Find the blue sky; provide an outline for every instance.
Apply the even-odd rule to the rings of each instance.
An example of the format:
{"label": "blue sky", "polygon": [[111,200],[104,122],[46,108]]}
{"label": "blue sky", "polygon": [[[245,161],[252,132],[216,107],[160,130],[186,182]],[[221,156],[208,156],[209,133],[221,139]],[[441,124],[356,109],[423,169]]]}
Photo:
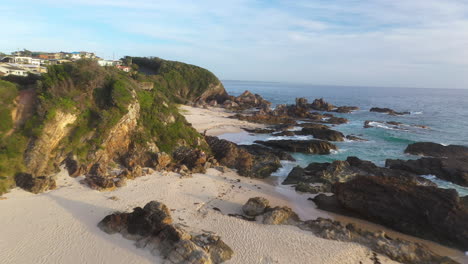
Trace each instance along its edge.
{"label": "blue sky", "polygon": [[120,57],[124,55],[143,56],[153,56],[195,64],[209,69],[222,79],[299,82],[317,84],[377,86],[468,88],[468,0],[462,0],[316,0],[271,0],[228,0],[224,1],[204,0],[194,1],[168,0],[2,0],[0,21],[2,36],[0,40],[0,51],[9,52],[19,49],[50,51],[70,51],[83,50],[92,51],[105,58]]}

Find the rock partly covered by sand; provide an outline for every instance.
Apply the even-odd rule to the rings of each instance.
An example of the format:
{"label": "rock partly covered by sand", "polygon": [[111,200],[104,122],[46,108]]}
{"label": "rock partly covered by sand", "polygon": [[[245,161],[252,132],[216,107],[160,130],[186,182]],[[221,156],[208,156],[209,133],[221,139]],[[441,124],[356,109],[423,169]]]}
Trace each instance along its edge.
{"label": "rock partly covered by sand", "polygon": [[233,253],[232,249],[223,242],[219,237],[209,233],[192,234],[183,229],[180,225],[174,224],[169,210],[167,206],[157,201],[151,201],[142,208],[140,207],[134,208],[133,212],[129,213],[114,213],[105,217],[98,225],[103,231],[109,234],[120,233],[127,238],[136,241],[137,247],[146,248],[156,255],[161,255],[171,263],[203,264],[222,263],[230,259]]}
{"label": "rock partly covered by sand", "polygon": [[[422,244],[394,238],[388,236],[385,232],[381,231],[373,232],[361,229],[352,224],[344,225],[337,221],[323,218],[319,218],[312,220],[302,221],[294,212],[290,207],[269,207],[269,201],[261,196],[249,199],[243,207],[244,214],[251,213],[251,209],[255,206],[255,216],[265,224],[274,225],[291,225],[296,226],[304,230],[311,231],[317,236],[327,239],[358,243],[369,248],[375,252],[385,255],[394,260],[404,263],[413,263],[417,264],[438,263],[454,264],[456,262],[447,257],[441,257]],[[380,263],[376,254],[374,253],[375,263]]]}
{"label": "rock partly covered by sand", "polygon": [[241,146],[229,141],[210,136],[206,136],[205,138],[213,152],[214,156],[219,162],[220,164],[238,170],[239,175],[258,178],[265,178],[269,176],[279,168],[281,167],[280,159],[277,155],[288,158],[288,154],[281,154],[281,152],[270,151],[264,148],[256,148],[252,146],[244,148]]}

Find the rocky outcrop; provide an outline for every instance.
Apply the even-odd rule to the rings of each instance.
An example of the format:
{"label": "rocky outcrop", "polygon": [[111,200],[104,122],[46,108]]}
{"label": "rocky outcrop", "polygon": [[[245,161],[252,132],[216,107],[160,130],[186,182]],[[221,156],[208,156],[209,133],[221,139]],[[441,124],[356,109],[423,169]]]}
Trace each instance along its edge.
{"label": "rocky outcrop", "polygon": [[400,115],[406,115],[411,113],[409,112],[398,112],[394,110],[389,108],[384,108],[374,107],[370,109],[370,112],[384,113],[386,114],[395,116]]}
{"label": "rocky outcrop", "polygon": [[459,248],[466,251],[468,247],[468,208],[461,203],[456,191],[452,189],[442,189],[431,186],[422,186],[405,182],[398,178],[390,177],[360,176],[344,183],[334,184],[333,191],[342,206],[356,213],[369,220],[389,227],[408,234],[436,241],[446,245]]}
{"label": "rocky outcrop", "polygon": [[406,153],[416,155],[435,157],[442,158],[468,158],[468,147],[459,145],[449,145],[447,146],[431,142],[419,142],[408,145],[404,152]]}
{"label": "rocky outcrop", "polygon": [[310,106],[310,108],[315,110],[322,111],[330,111],[334,109],[335,107],[331,104],[327,102],[322,98],[318,99],[315,99]]}
{"label": "rocky outcrop", "polygon": [[41,135],[37,138],[31,138],[28,148],[25,153],[24,162],[27,169],[27,173],[31,174],[34,177],[48,175],[53,171],[49,167],[50,160],[53,159],[52,153],[57,147],[62,139],[67,136],[71,129],[69,125],[75,122],[77,118],[77,115],[69,112],[64,112],[57,110],[52,118],[45,123]]}
{"label": "rocky outcrop", "polygon": [[439,158],[421,158],[417,160],[398,160],[386,159],[386,166],[392,169],[397,169],[406,171],[420,175],[434,175],[441,179],[452,182],[456,184],[468,187],[468,158],[455,158],[451,159]]}
{"label": "rocky outcrop", "polygon": [[281,160],[294,161],[296,160],[287,152],[276,149],[269,148],[261,145],[255,144],[251,144],[253,145],[237,145],[241,148],[246,150],[251,154],[255,156],[262,156],[267,157],[272,155],[275,156]]}
{"label": "rocky outcrop", "polygon": [[210,232],[197,234],[188,232],[179,225],[173,223],[169,208],[165,205],[156,201],[151,201],[142,208],[137,206],[131,213],[114,213],[105,217],[98,225],[100,229],[108,234],[120,233],[127,239],[135,240],[137,247],[150,250],[153,255],[160,255],[170,263],[182,263],[201,264],[222,263],[228,260],[232,257],[233,253],[232,249],[221,240],[219,236],[214,235]]}
{"label": "rocky outcrop", "polygon": [[364,139],[360,137],[353,135],[346,135],[346,139],[353,141],[369,141],[366,139]]}
{"label": "rocky outcrop", "polygon": [[335,145],[326,141],[316,140],[270,140],[268,141],[254,141],[256,143],[292,152],[299,152],[313,154],[330,154],[331,150],[336,150],[337,148]]}
{"label": "rocky outcrop", "polygon": [[302,135],[311,135],[315,138],[323,140],[332,141],[344,141],[344,136],[341,132],[334,130],[330,129],[305,127],[300,131],[301,136]]}
{"label": "rocky outcrop", "polygon": [[54,189],[56,188],[56,183],[54,179],[52,177],[40,176],[35,177],[30,174],[26,173],[18,173],[15,177],[15,181],[17,186],[27,191],[31,192],[35,194]]}
{"label": "rocky outcrop", "polygon": [[123,156],[127,153],[132,142],[132,138],[131,137],[135,130],[137,126],[140,113],[140,103],[135,99],[136,95],[133,91],[132,95],[133,97],[133,102],[127,106],[127,112],[109,132],[102,145],[104,147],[95,153],[95,161],[99,161],[101,163],[106,163],[116,158]]}
{"label": "rocky outcrop", "polygon": [[[439,263],[454,264],[456,262],[447,257],[440,256],[433,252],[427,247],[419,243],[404,240],[390,237],[382,231],[373,232],[361,229],[352,224],[344,225],[337,221],[333,221],[329,219],[319,218],[312,220],[303,221],[288,207],[269,207],[269,201],[261,197],[249,198],[242,211],[247,214],[251,212],[253,206],[255,209],[254,214],[249,214],[265,224],[282,225],[292,225],[313,233],[318,236],[326,239],[357,243],[366,247],[373,251],[386,256],[393,260],[404,263],[424,264],[431,263]],[[246,220],[251,220],[247,216]]]}
{"label": "rocky outcrop", "polygon": [[266,100],[258,94],[254,94],[247,90],[237,97],[231,96],[221,105],[224,107],[228,109],[237,110],[243,110],[252,108],[256,108],[267,109],[270,107],[271,104],[272,103]]}
{"label": "rocky outcrop", "polygon": [[298,191],[314,193],[323,192],[331,192],[333,184],[339,182],[346,182],[360,175],[367,176],[373,176],[395,178],[399,178],[404,182],[412,184],[431,185],[435,186],[435,184],[424,178],[408,172],[400,170],[379,167],[369,161],[361,160],[356,157],[348,157],[346,161],[334,161],[331,163],[310,163],[306,168],[296,167],[291,171],[283,182],[283,184],[296,184],[296,190]]}
{"label": "rocky outcrop", "polygon": [[199,149],[195,149],[187,147],[179,147],[174,151],[173,155],[174,159],[178,164],[186,166],[188,170],[192,173],[202,173],[206,172],[206,169],[211,165],[208,161],[208,157],[205,152]]}
{"label": "rocky outcrop", "polygon": [[[311,231],[317,236],[327,239],[337,240],[347,242],[353,242],[365,246],[375,252],[386,256],[395,261],[403,263],[425,264],[430,263],[436,263],[455,264],[457,262],[447,257],[440,256],[433,252],[427,247],[419,243],[409,241],[390,237],[383,231],[376,231],[374,232],[361,229],[352,224],[344,225],[340,222],[322,218],[303,222],[300,227],[305,230]],[[374,263],[381,263],[377,261]]]}
{"label": "rocky outcrop", "polygon": [[249,177],[264,178],[269,176],[279,168],[281,167],[280,159],[274,154],[263,152],[266,155],[259,155],[251,154],[248,150],[248,148],[243,148],[234,143],[216,137],[206,136],[205,138],[211,149],[216,159],[220,164],[237,170],[240,175]]}

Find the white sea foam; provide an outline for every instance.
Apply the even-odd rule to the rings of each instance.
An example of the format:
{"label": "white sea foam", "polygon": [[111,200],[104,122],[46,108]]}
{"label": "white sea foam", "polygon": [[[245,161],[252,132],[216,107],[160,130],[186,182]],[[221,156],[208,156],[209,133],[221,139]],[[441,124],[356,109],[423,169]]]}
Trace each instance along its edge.
{"label": "white sea foam", "polygon": [[388,126],[383,123],[379,122],[372,121],[368,123],[370,124],[368,125],[375,127],[386,129],[392,130],[396,130],[397,129]]}
{"label": "white sea foam", "polygon": [[287,131],[298,131],[302,130],[302,127],[298,127],[296,126],[292,128]]}
{"label": "white sea foam", "polygon": [[416,111],[414,112],[410,112],[412,116],[413,115],[419,115],[424,113],[421,111]]}
{"label": "white sea foam", "polygon": [[275,136],[267,138],[267,140],[310,140],[314,138],[311,136],[299,136],[295,135],[297,136]]}

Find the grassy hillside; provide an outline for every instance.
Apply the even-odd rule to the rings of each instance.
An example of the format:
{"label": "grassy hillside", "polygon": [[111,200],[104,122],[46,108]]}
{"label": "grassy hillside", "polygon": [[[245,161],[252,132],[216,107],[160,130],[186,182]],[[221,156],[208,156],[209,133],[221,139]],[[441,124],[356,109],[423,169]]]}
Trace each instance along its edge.
{"label": "grassy hillside", "polygon": [[[99,67],[95,61],[85,60],[59,65],[49,66],[47,74],[42,75],[33,86],[36,96],[34,112],[20,127],[13,129],[12,112],[16,106],[14,102],[18,94],[18,86],[25,81],[20,78],[13,79],[14,82],[0,81],[0,138],[0,194],[6,191],[13,185],[14,174],[25,171],[23,159],[34,144],[38,142],[44,132],[45,127],[55,127],[54,122],[60,122],[56,117],[58,113],[68,113],[76,117],[76,121],[67,125],[67,135],[60,139],[58,146],[52,150],[47,172],[52,173],[59,163],[68,156],[74,156],[82,164],[92,164],[98,151],[105,149],[104,141],[117,123],[127,114],[129,105],[139,105],[138,128],[128,132],[134,145],[146,146],[153,142],[160,150],[170,154],[178,146],[188,146],[196,148],[207,148],[202,142],[201,137],[187,122],[176,107],[176,103],[188,103],[198,98],[215,86],[221,87],[221,94],[225,93],[218,79],[210,72],[199,67],[181,63],[164,61],[159,59],[133,58],[140,68],[145,67],[151,68],[153,74],[135,73],[126,73],[112,67]],[[141,89],[139,83],[143,81],[154,83],[154,88],[149,90]],[[111,157],[115,162],[121,157]]]}

